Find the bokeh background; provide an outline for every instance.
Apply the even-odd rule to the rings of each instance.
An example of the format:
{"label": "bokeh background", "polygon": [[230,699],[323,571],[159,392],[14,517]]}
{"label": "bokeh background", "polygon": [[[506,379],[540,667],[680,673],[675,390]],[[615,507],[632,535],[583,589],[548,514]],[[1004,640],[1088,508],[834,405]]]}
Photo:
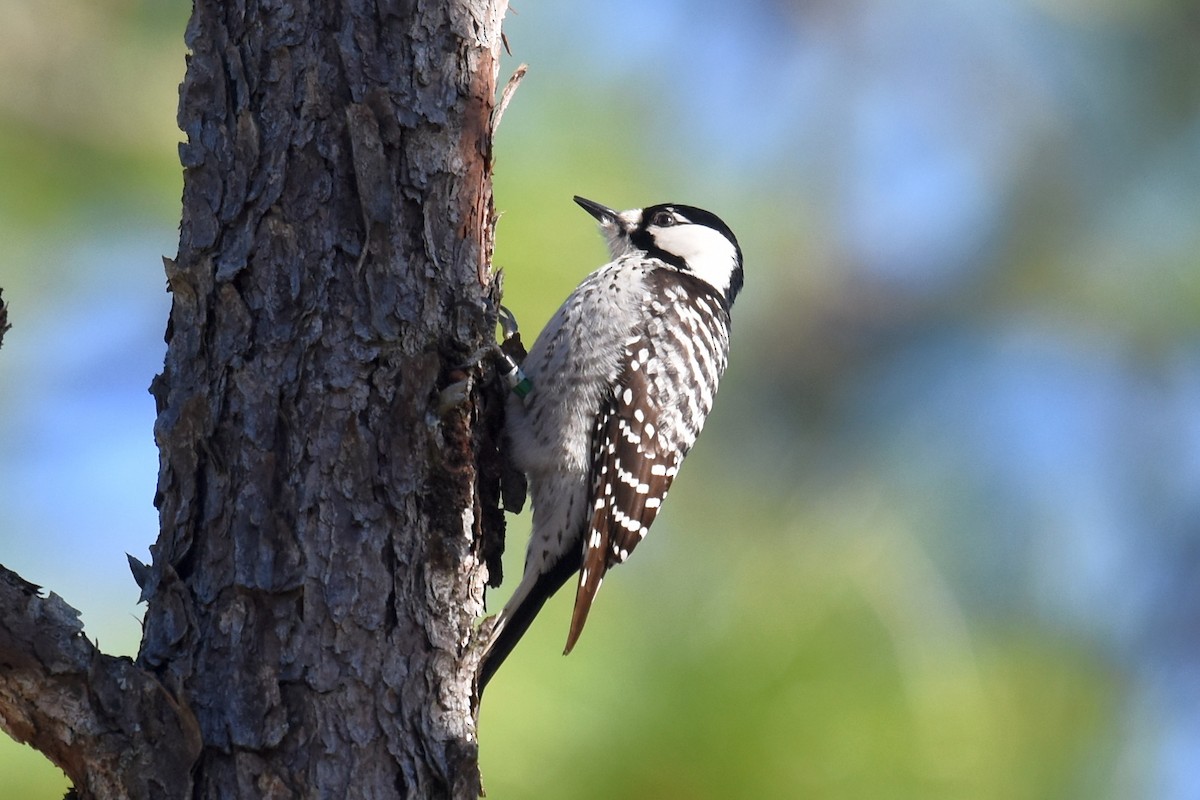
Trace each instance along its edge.
{"label": "bokeh background", "polygon": [[[607,582],[578,649],[562,659],[571,593],[555,599],[490,688],[479,724],[489,798],[1199,798],[1200,783],[1200,8],[1182,0],[788,0],[567,3],[527,0],[508,15],[505,77],[522,60],[532,65],[500,129],[497,158],[498,264],[507,270],[507,301],[531,336],[605,252],[589,218],[569,201],[577,193],[620,208],[673,200],[714,209],[738,232],[746,258],[747,286],[736,307],[732,364],[713,415],[651,536]],[[175,253],[181,183],[174,120],[189,4],[175,0],[6,0],[0,4],[0,280],[14,325],[0,353],[0,562],[65,597],[106,652],[135,653],[141,613],[124,553],[146,559],[156,531],[150,378],[161,368],[168,299],[160,257]],[[61,797],[63,776],[39,755],[0,736],[0,795],[16,798]],[[519,574],[527,519],[514,520],[507,571]]]}

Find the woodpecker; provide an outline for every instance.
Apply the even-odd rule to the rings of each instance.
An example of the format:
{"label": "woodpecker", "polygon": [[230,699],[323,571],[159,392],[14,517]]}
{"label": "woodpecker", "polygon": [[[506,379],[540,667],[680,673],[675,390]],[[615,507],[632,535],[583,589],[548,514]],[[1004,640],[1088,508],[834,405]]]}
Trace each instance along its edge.
{"label": "woodpecker", "polygon": [[521,364],[532,391],[508,396],[507,433],[513,462],[528,476],[534,520],[521,583],[494,622],[481,663],[479,685],[481,692],[548,599],[578,572],[575,603],[564,654],[574,648],[607,570],[625,560],[648,531],[683,460],[701,431],[728,360],[731,307],[743,284],[742,252],[731,229],[713,213],[684,204],[668,203],[620,212],[576,195],[575,202],[597,219],[612,259],[583,280],[552,317]]}

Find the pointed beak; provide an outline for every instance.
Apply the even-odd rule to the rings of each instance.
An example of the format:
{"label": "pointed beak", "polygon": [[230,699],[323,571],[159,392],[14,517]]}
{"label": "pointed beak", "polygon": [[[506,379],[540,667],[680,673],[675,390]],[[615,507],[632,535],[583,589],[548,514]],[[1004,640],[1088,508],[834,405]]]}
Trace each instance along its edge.
{"label": "pointed beak", "polygon": [[610,225],[617,222],[617,212],[605,206],[590,200],[578,196],[574,196],[574,201],[595,218],[603,225]]}

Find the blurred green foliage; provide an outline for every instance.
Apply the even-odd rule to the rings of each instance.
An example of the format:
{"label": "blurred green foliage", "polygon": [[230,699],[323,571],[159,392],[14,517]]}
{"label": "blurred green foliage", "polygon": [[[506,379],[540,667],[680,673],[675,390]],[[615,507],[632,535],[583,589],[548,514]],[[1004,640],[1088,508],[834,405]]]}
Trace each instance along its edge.
{"label": "blurred green foliage", "polygon": [[[886,515],[866,520],[875,531],[841,530],[838,520],[803,514],[785,521],[726,507],[711,493],[718,474],[698,475],[692,463],[663,519],[631,563],[609,576],[579,648],[567,659],[560,657],[573,593],[555,598],[489,689],[480,718],[482,765],[489,797],[670,798],[774,797],[1013,798],[1116,797],[1106,770],[1091,762],[1113,746],[1110,732],[1117,709],[1118,681],[1083,641],[1008,622],[970,619],[920,545],[909,532],[889,530]],[[748,518],[778,535],[756,535],[745,530]]]}

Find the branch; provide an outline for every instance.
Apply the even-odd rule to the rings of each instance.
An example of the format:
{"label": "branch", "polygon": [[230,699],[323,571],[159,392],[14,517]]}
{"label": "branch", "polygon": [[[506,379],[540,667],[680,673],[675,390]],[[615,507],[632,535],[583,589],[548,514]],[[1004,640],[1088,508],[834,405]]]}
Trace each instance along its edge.
{"label": "branch", "polygon": [[0,287],[0,346],[2,346],[4,336],[7,330],[11,327],[7,320],[7,306],[3,300],[2,295],[3,291]]}
{"label": "branch", "polygon": [[491,116],[490,126],[492,138],[494,138],[502,117],[508,106],[518,86],[525,76],[529,65],[521,63],[509,79],[503,91],[500,99]]}
{"label": "branch", "polygon": [[42,598],[40,588],[0,565],[0,726],[18,741],[30,743],[66,772],[82,797],[166,798],[191,796],[191,767],[200,752],[200,733],[191,712],[177,703],[153,676],[138,668],[129,658],[105,656],[83,634],[78,612],[54,593]]}

